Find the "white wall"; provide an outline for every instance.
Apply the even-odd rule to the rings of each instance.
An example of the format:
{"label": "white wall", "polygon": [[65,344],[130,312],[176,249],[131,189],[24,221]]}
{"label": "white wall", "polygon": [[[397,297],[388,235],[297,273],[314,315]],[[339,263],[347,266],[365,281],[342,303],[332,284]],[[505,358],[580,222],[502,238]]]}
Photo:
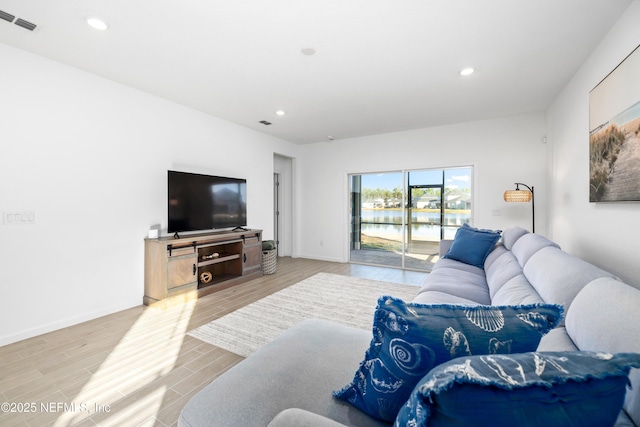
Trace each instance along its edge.
{"label": "white wall", "polygon": [[[388,171],[450,167],[470,165],[475,166],[474,209],[474,226],[505,229],[509,225],[518,225],[531,230],[531,205],[527,203],[507,203],[503,201],[503,191],[515,188],[514,182],[522,182],[534,186],[536,191],[536,232],[544,234],[546,230],[546,144],[542,142],[546,129],[544,114],[540,113],[409,131],[307,145],[300,149],[299,216],[302,227],[299,234],[299,256],[344,262],[348,260],[349,231],[348,210],[348,174]],[[492,216],[495,209],[501,210],[501,216]]]}
{"label": "white wall", "polygon": [[585,63],[555,100],[547,115],[550,152],[550,236],[569,252],[612,272],[628,283],[640,287],[640,264],[637,257],[640,252],[640,231],[638,227],[640,216],[640,202],[612,203],[589,203],[589,92],[630,53],[640,44],[640,0],[635,0]]}
{"label": "white wall", "polygon": [[[636,224],[640,210],[640,203],[589,204],[588,199],[588,92],[640,42],[640,0],[636,0],[556,100],[546,115],[541,113],[300,146],[281,141],[0,43],[2,93],[0,97],[0,212],[34,211],[37,219],[34,225],[0,225],[0,345],[140,304],[143,296],[143,240],[150,225],[159,224],[166,228],[166,169],[176,169],[248,178],[249,226],[264,229],[266,239],[273,238],[273,153],[295,158],[292,170],[292,255],[345,262],[348,258],[348,191],[347,174],[473,165],[475,169],[474,225],[500,229],[511,225],[530,226],[530,205],[504,203],[501,194],[518,180],[536,187],[536,231],[559,242],[567,251],[614,272],[631,284],[640,284],[640,264],[636,261],[640,246]],[[491,215],[498,208],[502,216]],[[546,133],[549,143],[541,143]]]}
{"label": "white wall", "polygon": [[144,239],[150,226],[160,223],[166,231],[166,170],[173,169],[245,178],[248,182],[248,221],[250,227],[265,229],[265,239],[273,236],[273,152],[295,157],[297,146],[198,112],[0,43],[2,94],[0,98],[0,212],[34,211],[37,219],[33,225],[0,225],[0,345],[35,335],[140,304],[143,297]]}

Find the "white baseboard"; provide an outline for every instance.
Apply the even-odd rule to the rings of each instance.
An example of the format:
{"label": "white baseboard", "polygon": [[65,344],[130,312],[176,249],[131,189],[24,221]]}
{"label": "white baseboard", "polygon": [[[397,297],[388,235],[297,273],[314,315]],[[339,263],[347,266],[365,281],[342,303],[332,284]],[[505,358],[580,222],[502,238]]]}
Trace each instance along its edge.
{"label": "white baseboard", "polygon": [[349,262],[341,259],[340,259],[328,257],[320,257],[315,255],[295,254],[297,255],[292,255],[292,258],[302,258],[315,260],[332,262],[343,263]]}
{"label": "white baseboard", "polygon": [[33,328],[21,331],[13,334],[0,337],[0,347],[51,332],[64,328],[72,326],[101,317],[141,305],[141,301],[136,304],[126,304],[90,313],[85,313],[81,315],[53,322]]}

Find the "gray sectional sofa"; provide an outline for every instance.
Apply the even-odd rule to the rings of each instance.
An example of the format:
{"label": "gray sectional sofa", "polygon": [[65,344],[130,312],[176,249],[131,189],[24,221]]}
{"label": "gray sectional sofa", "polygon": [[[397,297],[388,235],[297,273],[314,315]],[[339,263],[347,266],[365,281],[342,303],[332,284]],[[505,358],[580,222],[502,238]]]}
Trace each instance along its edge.
{"label": "gray sectional sofa", "polygon": [[[500,240],[486,258],[483,269],[451,259],[441,257],[412,302],[428,304],[501,305],[531,304],[544,302],[562,304],[565,308],[565,321],[542,338],[537,351],[597,351],[613,353],[630,352],[640,353],[640,290],[623,283],[611,274],[564,252],[554,242],[520,228],[511,228],[504,231]],[[371,332],[319,320],[308,320],[292,328],[251,356],[228,371],[194,396],[183,409],[178,424],[183,427],[210,426],[268,426],[272,427],[299,426],[384,426],[389,424],[369,416],[350,405],[333,397],[332,393],[350,382],[371,340]],[[640,370],[635,369],[628,376],[633,387],[627,393],[624,407],[618,418],[617,427],[640,426]],[[447,253],[451,241],[442,241],[441,254]]]}

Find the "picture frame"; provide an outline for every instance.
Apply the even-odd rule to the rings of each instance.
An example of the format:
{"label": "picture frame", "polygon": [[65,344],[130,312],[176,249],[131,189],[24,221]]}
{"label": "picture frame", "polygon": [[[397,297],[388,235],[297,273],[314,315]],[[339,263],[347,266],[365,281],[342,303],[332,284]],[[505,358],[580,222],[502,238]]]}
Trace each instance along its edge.
{"label": "picture frame", "polygon": [[589,93],[589,164],[590,181],[589,202],[615,202],[640,201],[640,77],[640,44],[612,71],[597,85]]}

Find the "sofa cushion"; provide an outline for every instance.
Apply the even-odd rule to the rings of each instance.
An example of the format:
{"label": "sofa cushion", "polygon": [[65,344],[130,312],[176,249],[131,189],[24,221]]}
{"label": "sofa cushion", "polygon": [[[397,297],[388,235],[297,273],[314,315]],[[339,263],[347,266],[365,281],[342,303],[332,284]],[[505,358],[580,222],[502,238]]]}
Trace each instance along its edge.
{"label": "sofa cushion", "polygon": [[518,260],[521,266],[524,268],[531,257],[532,256],[543,248],[550,247],[560,249],[559,245],[546,238],[541,235],[529,233],[520,237],[513,245],[511,251]]}
{"label": "sofa cushion", "polygon": [[497,305],[516,305],[541,303],[545,302],[538,294],[523,274],[519,274],[511,279],[497,290],[497,291],[492,297],[492,304]]}
{"label": "sofa cushion", "polygon": [[444,257],[446,259],[454,259],[483,269],[485,260],[488,255],[493,249],[500,236],[500,231],[484,230],[472,227],[465,223],[457,231],[450,249]]}
{"label": "sofa cushion", "polygon": [[384,296],[379,299],[373,321],[373,338],[357,371],[352,382],[334,395],[371,415],[384,420],[393,421],[398,411],[420,379],[434,366],[459,356],[477,354],[493,354],[532,351],[536,349],[541,337],[558,324],[563,313],[563,307],[555,305],[536,305],[512,307],[441,305],[427,305],[407,303],[394,297]]}
{"label": "sofa cushion", "polygon": [[490,295],[492,299],[497,291],[510,280],[522,273],[522,268],[513,254],[507,251],[492,262],[490,266],[485,266],[487,284],[489,289]]}
{"label": "sofa cushion", "polygon": [[631,367],[640,367],[640,354],[634,353],[617,354],[581,352],[524,353],[509,355],[490,355],[458,358],[435,368],[421,380],[397,417],[395,426],[482,426],[489,425],[493,427],[529,426],[562,427],[569,426],[594,427],[611,426],[615,422],[622,407],[627,385],[627,376]]}
{"label": "sofa cushion", "polygon": [[411,301],[412,303],[425,304],[454,304],[471,306],[474,305],[479,305],[479,303],[470,299],[459,297],[446,292],[440,291],[423,290]]}
{"label": "sofa cushion", "polygon": [[445,293],[458,298],[462,298],[473,301],[477,304],[482,304],[489,305],[491,302],[483,269],[450,259],[442,259],[438,261],[437,265],[427,277],[423,285],[418,292],[418,294],[428,291],[433,291]]}
{"label": "sofa cushion", "polygon": [[537,351],[541,352],[558,351],[575,351],[579,350],[568,334],[565,327],[558,326],[552,330],[542,338],[538,346]]}
{"label": "sofa cushion", "polygon": [[600,269],[553,246],[549,246],[541,249],[530,257],[523,269],[525,276],[545,302],[561,304],[568,310],[573,300],[581,289],[594,279],[601,277],[612,277],[612,274]]}
{"label": "sofa cushion", "polygon": [[370,340],[370,332],[322,320],[312,319],[303,321],[289,329],[255,353],[227,371],[191,398],[182,410],[178,422],[178,427],[213,426],[221,427],[254,426],[266,426],[280,412],[293,406],[328,418],[348,426],[374,426],[382,427],[389,424],[373,418],[351,406],[332,397],[333,390],[340,387],[352,378],[354,365],[358,364]]}
{"label": "sofa cushion", "polygon": [[455,271],[459,271],[467,273],[471,275],[475,275],[481,277],[484,282],[485,274],[484,269],[480,267],[475,266],[459,261],[453,259],[445,258],[440,258],[433,267],[432,272],[441,269],[454,269]]}
{"label": "sofa cushion", "polygon": [[502,242],[507,250],[511,250],[513,246],[518,239],[524,235],[529,233],[529,231],[525,229],[520,227],[514,226],[515,227],[510,227],[504,230],[502,234]]}
{"label": "sofa cushion", "polygon": [[494,248],[489,254],[485,260],[484,269],[484,270],[488,270],[495,260],[505,253],[509,252],[504,245],[500,242],[498,242],[495,246]]}
{"label": "sofa cushion", "polygon": [[[567,313],[566,324],[566,329],[571,338],[580,350],[593,351],[603,351],[612,353],[625,352],[640,352],[640,290],[632,287],[612,278],[605,277],[597,279],[585,286],[575,298]],[[640,370],[634,369],[630,374],[632,391],[627,393],[624,407],[636,425],[640,425]]]}

